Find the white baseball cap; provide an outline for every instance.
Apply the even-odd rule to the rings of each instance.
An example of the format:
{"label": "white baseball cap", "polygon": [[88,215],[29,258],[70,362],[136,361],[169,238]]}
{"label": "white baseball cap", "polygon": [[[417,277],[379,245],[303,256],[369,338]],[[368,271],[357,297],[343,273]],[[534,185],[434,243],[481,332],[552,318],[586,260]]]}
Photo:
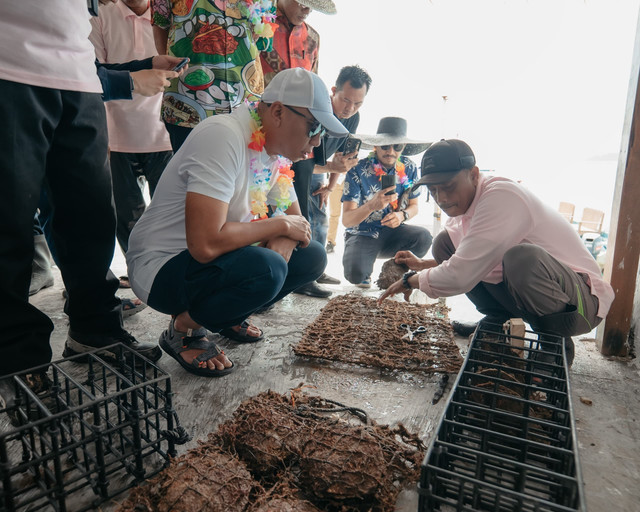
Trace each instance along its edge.
{"label": "white baseball cap", "polygon": [[327,88],[318,75],[302,68],[291,68],[278,72],[273,78],[263,92],[261,100],[266,103],[272,103],[278,101],[289,106],[307,108],[316,120],[321,123],[328,133],[335,137],[342,137],[348,135],[348,131],[334,115],[331,100]]}

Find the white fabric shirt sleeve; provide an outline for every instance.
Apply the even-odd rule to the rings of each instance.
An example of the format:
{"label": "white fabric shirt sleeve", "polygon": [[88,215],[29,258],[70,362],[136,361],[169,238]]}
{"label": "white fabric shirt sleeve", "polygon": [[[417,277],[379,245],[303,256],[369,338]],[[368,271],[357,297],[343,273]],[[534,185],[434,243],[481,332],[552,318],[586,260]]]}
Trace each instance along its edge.
{"label": "white fabric shirt sleeve", "polygon": [[229,204],[235,192],[235,184],[241,171],[247,173],[243,163],[244,139],[235,131],[229,131],[226,126],[219,124],[211,124],[199,130],[192,132],[190,144],[188,145],[189,155],[182,158],[178,171],[179,176],[186,176],[187,192],[193,192],[208,196]]}

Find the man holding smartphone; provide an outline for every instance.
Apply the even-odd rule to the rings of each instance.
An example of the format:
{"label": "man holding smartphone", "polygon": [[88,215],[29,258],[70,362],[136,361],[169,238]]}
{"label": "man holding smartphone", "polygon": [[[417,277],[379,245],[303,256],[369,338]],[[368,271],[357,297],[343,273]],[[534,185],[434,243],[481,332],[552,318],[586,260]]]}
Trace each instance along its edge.
{"label": "man holding smartphone", "polygon": [[[371,287],[371,275],[375,261],[379,257],[393,258],[398,251],[409,250],[416,254],[425,255],[431,245],[432,236],[426,228],[404,224],[417,214],[419,191],[411,192],[412,183],[418,178],[416,165],[406,156],[419,154],[429,147],[429,143],[413,140],[407,137],[407,123],[405,119],[394,117],[387,117],[380,120],[376,136],[361,136],[363,148],[373,148],[373,153],[361,161],[346,174],[342,199],[343,205],[343,223],[346,228],[343,261],[345,279],[363,288]],[[398,200],[404,192],[408,195],[408,202]]]}
{"label": "man holding smartphone", "polygon": [[[357,157],[360,144],[359,139],[351,137],[345,139],[329,138],[325,137],[319,147],[314,149],[314,170],[310,182],[294,182],[298,196],[306,194],[308,202],[308,217],[312,230],[312,237],[324,247],[326,243],[328,222],[326,208],[331,193],[336,190],[341,194],[342,185],[338,186],[338,180],[357,163]],[[372,80],[368,73],[357,65],[351,65],[342,68],[331,91],[333,113],[351,134],[356,132],[360,118],[359,111],[370,88]],[[321,284],[339,284],[340,280],[324,274],[314,281],[295,291],[295,293],[319,297],[327,297],[332,293],[318,285]],[[328,183],[324,182],[328,173]]]}

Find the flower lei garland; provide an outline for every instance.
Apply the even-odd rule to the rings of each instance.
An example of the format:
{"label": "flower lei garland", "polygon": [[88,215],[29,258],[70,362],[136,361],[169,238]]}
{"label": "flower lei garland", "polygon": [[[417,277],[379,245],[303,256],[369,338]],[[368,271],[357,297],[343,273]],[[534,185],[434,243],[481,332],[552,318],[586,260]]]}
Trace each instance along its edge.
{"label": "flower lei garland", "polygon": [[237,2],[236,6],[244,18],[247,18],[252,27],[253,33],[258,37],[256,44],[260,51],[272,51],[272,39],[278,26],[275,22],[276,18],[276,8],[274,0],[244,0]]}
{"label": "flower lei garland", "polygon": [[263,167],[259,155],[263,150],[266,141],[260,116],[257,111],[257,103],[247,103],[251,119],[251,125],[252,133],[248,148],[257,153],[250,156],[250,168],[253,180],[249,187],[251,211],[254,217],[253,221],[260,220],[268,218],[269,210],[267,203],[267,195],[271,188],[271,181],[274,176],[277,182],[273,185],[280,194],[275,198],[276,206],[272,216],[283,215],[292,203],[290,196],[290,189],[293,185],[294,173],[291,169],[291,161],[279,155],[272,167]]}
{"label": "flower lei garland", "polygon": [[[405,190],[412,186],[412,181],[408,179],[405,170],[405,164],[401,162],[399,156],[395,166],[396,175],[399,182]],[[388,174],[383,167],[379,162],[375,162],[377,163],[373,163],[373,168],[375,172],[375,175],[379,177],[379,181],[381,181],[381,176]],[[390,203],[394,211],[397,207],[397,200]],[[375,158],[375,154],[368,156],[372,161],[372,163]]]}

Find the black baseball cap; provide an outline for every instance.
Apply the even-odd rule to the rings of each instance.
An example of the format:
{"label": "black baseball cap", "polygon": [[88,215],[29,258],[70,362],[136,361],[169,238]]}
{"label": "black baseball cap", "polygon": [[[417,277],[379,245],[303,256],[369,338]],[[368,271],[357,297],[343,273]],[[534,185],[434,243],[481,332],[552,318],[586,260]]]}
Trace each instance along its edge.
{"label": "black baseball cap", "polygon": [[440,184],[452,179],[455,174],[461,170],[473,168],[476,163],[474,154],[469,145],[462,140],[454,139],[442,140],[431,145],[424,154],[421,163],[421,178],[414,185],[421,185]]}

